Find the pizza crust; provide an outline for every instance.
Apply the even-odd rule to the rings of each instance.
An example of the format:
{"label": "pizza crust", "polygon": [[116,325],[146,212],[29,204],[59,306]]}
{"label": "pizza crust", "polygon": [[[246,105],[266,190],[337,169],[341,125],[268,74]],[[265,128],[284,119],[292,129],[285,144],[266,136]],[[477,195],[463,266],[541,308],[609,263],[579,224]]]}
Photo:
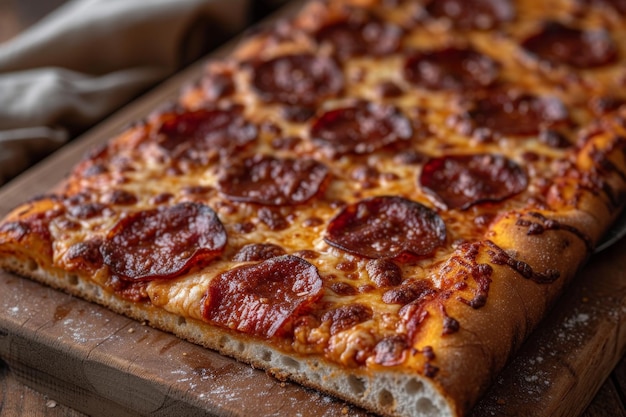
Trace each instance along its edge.
{"label": "pizza crust", "polygon": [[371,373],[358,371],[347,373],[343,368],[317,357],[300,356],[283,352],[270,345],[258,340],[216,327],[209,327],[202,321],[177,315],[144,303],[136,303],[120,298],[88,280],[50,267],[41,269],[33,259],[19,255],[12,258],[4,257],[0,263],[0,267],[85,300],[99,304],[113,311],[190,341],[265,370],[279,380],[291,380],[334,396],[383,415],[395,416],[416,415],[431,417],[444,417],[456,415],[453,404],[433,381],[414,373],[400,370]]}
{"label": "pizza crust", "polygon": [[[350,372],[317,356],[309,357],[286,353],[259,340],[211,326],[197,319],[183,317],[146,303],[131,302],[106,291],[89,280],[48,266],[40,269],[36,260],[17,254],[12,257],[3,257],[1,267],[86,300],[100,304],[114,311],[260,368],[281,379],[289,379],[351,402],[382,415],[397,416],[413,415],[436,416],[463,415],[470,410],[477,397],[487,389],[512,353],[517,350],[546,313],[567,282],[562,279],[550,285],[539,286],[510,267],[492,264],[489,244],[481,243],[476,262],[491,264],[494,268],[489,293],[489,302],[478,311],[452,299],[445,306],[447,314],[463,323],[459,331],[442,339],[441,320],[430,320],[421,331],[421,339],[428,340],[437,354],[436,363],[440,370],[434,378],[426,378],[399,365],[396,369],[354,370]],[[588,248],[583,240],[567,231],[545,231],[546,235],[528,236],[526,228],[515,224],[524,214],[510,213],[493,224],[486,236],[496,245],[539,271],[558,270],[562,278],[570,279],[575,275],[581,260],[589,256]],[[581,211],[574,211],[568,216],[562,216],[560,220],[568,219],[572,224],[587,216]],[[433,309],[433,316],[441,313]]]}

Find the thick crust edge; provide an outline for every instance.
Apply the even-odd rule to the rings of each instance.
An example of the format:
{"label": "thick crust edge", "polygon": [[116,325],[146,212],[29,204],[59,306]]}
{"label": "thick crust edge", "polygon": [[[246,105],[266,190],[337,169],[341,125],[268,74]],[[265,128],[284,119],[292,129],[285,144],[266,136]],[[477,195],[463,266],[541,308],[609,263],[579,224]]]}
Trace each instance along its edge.
{"label": "thick crust edge", "polygon": [[347,371],[318,357],[307,357],[284,353],[261,340],[254,339],[216,327],[195,319],[187,319],[148,304],[128,301],[104,290],[88,280],[78,278],[73,274],[58,270],[53,273],[40,267],[35,260],[18,254],[0,259],[0,267],[91,302],[104,306],[117,313],[148,324],[155,328],[172,333],[186,340],[248,363],[257,368],[263,369],[280,380],[290,380],[350,402],[381,415],[390,416],[416,415],[432,417],[444,417],[457,415],[453,402],[442,393],[435,381],[412,372],[393,371],[368,373],[357,370]]}

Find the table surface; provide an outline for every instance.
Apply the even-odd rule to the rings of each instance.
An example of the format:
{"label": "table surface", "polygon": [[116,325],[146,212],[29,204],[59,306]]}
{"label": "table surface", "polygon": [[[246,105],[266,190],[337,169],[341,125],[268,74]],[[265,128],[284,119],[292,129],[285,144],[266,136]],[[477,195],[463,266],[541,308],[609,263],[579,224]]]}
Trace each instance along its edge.
{"label": "table surface", "polygon": [[[53,398],[49,398],[21,383],[4,362],[0,359],[0,417],[32,416],[61,417],[78,417],[84,415],[69,407],[59,403]],[[0,0],[0,43],[8,40],[37,21],[66,0]],[[601,387],[595,398],[581,417],[626,417],[626,358],[623,358]]]}

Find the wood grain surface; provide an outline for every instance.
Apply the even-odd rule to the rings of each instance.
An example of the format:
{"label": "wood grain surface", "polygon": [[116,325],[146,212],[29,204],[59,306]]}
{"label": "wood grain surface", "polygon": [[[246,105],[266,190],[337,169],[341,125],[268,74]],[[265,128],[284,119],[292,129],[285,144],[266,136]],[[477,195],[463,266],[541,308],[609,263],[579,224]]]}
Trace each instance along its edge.
{"label": "wood grain surface", "polygon": [[[8,367],[4,362],[0,361],[0,417],[30,416],[35,417],[86,417],[87,415],[58,402],[55,396],[49,396],[33,389],[21,382]],[[624,396],[626,392],[626,359],[622,359],[611,375],[603,384],[591,403],[580,417],[626,417],[626,410],[624,406]]]}

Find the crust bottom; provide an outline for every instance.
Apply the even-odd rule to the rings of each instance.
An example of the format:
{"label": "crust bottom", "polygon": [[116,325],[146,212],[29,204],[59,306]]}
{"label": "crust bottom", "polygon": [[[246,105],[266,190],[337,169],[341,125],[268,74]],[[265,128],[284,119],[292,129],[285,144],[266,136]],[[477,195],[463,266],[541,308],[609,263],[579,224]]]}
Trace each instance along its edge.
{"label": "crust bottom", "polygon": [[282,380],[288,379],[352,403],[383,416],[398,416],[451,417],[456,415],[452,402],[447,400],[432,381],[416,373],[390,372],[366,372],[356,369],[346,370],[326,361],[322,357],[287,354],[266,343],[216,327],[195,319],[181,317],[150,305],[131,302],[106,291],[92,282],[78,278],[76,275],[61,271],[48,272],[32,259],[16,255],[15,257],[5,257],[1,259],[0,267],[83,299],[102,305],[115,312],[146,323],[158,329],[172,333],[181,338],[250,364]]}

